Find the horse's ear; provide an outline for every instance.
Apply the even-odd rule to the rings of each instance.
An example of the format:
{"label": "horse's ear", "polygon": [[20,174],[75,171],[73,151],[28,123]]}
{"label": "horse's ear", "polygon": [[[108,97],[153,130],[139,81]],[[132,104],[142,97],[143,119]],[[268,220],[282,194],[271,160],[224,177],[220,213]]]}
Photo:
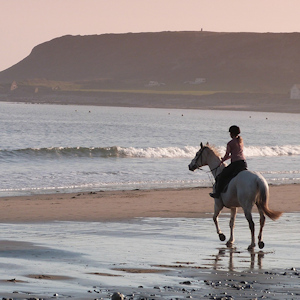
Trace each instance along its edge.
{"label": "horse's ear", "polygon": [[207,141],[206,146],[209,146],[209,142],[208,143]]}
{"label": "horse's ear", "polygon": [[202,150],[203,146],[202,142],[201,141],[200,146]]}

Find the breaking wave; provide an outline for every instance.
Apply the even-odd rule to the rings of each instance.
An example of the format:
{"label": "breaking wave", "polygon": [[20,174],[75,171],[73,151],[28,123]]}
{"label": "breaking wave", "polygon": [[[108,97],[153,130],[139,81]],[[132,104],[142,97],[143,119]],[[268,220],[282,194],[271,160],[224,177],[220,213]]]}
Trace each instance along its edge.
{"label": "breaking wave", "polygon": [[[128,158],[193,158],[196,153],[200,148],[192,146],[178,147],[148,147],[144,148],[112,146],[110,147],[61,147],[39,148],[32,148],[13,150],[0,150],[0,157],[4,159],[10,157],[33,157],[50,158],[96,157],[109,158],[113,157]],[[244,152],[247,157],[258,157],[283,156],[300,155],[300,145],[285,145],[283,146],[251,146],[245,147]],[[221,154],[225,153],[225,147],[217,147],[217,148]]]}

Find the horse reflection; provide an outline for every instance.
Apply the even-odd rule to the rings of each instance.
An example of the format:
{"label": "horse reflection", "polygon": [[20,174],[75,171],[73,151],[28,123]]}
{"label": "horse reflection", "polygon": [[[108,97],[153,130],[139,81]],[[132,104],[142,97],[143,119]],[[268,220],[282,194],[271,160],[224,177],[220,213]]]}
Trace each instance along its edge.
{"label": "horse reflection", "polygon": [[[228,270],[233,272],[235,268],[234,263],[234,257],[242,259],[242,262],[239,262],[239,264],[238,268],[241,268],[240,264],[248,261],[241,251],[239,251],[234,247],[230,248],[219,248],[218,254],[216,255],[214,260],[213,267],[214,270],[222,269],[225,267],[219,263],[228,257]],[[262,251],[255,252],[253,249],[252,251],[246,252],[244,253],[249,254],[250,254],[250,268],[251,270],[255,268],[255,258],[257,255],[257,265],[260,270],[262,267],[262,262],[265,253]]]}

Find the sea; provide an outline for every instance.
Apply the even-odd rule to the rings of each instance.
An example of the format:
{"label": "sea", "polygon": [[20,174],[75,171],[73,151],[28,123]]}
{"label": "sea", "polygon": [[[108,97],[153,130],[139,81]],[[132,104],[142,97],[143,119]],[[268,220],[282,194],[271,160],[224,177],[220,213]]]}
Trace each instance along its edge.
{"label": "sea", "polygon": [[[138,189],[212,187],[213,179],[207,166],[194,172],[188,171],[188,165],[199,149],[200,142],[213,144],[224,155],[226,143],[230,140],[228,129],[233,124],[240,125],[249,169],[260,172],[270,184],[276,185],[300,183],[300,114],[205,110],[164,109],[8,103],[0,102],[0,197],[51,193]],[[174,287],[175,292],[165,299],[178,296],[178,291],[183,291],[182,282],[186,279],[192,284],[188,287],[210,295],[211,291],[203,281],[210,270],[232,271],[244,274],[263,271],[276,277],[299,267],[299,213],[286,213],[276,222],[266,219],[264,251],[247,252],[247,247],[250,242],[249,226],[243,214],[237,214],[235,248],[228,248],[218,238],[210,214],[205,218],[136,218],[128,220],[105,222],[51,221],[53,222],[1,224],[0,278],[1,282],[0,297],[9,299],[6,294],[24,296],[37,295],[41,298],[79,299],[96,298],[111,298],[111,291],[129,291],[139,297],[148,288],[156,294],[166,286]],[[225,212],[219,220],[225,234],[229,235],[228,221],[230,214]],[[288,286],[285,281],[279,288],[292,296],[298,285]],[[67,280],[42,280],[49,275],[66,276]],[[150,272],[146,270],[167,267],[169,272]],[[173,265],[191,264],[192,268],[169,268]],[[253,213],[254,223],[259,224],[259,213]],[[145,270],[141,273],[130,272],[131,268]]]}
{"label": "sea", "polygon": [[0,196],[11,196],[66,192],[170,188],[211,187],[214,182],[208,167],[192,172],[188,170],[188,165],[199,149],[200,142],[213,144],[224,155],[227,143],[230,139],[228,128],[232,125],[238,125],[241,129],[249,169],[261,173],[271,185],[300,184],[300,114],[238,111],[141,108],[36,104],[0,102]]}

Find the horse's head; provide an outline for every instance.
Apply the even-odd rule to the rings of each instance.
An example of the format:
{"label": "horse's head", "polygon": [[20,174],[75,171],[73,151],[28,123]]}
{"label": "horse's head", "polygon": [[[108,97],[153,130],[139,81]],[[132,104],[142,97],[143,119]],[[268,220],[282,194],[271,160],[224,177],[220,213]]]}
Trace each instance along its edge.
{"label": "horse's head", "polygon": [[208,164],[207,161],[207,151],[204,150],[209,149],[209,144],[207,143],[204,147],[202,143],[200,145],[200,149],[196,154],[194,158],[189,165],[189,170],[192,171]]}

